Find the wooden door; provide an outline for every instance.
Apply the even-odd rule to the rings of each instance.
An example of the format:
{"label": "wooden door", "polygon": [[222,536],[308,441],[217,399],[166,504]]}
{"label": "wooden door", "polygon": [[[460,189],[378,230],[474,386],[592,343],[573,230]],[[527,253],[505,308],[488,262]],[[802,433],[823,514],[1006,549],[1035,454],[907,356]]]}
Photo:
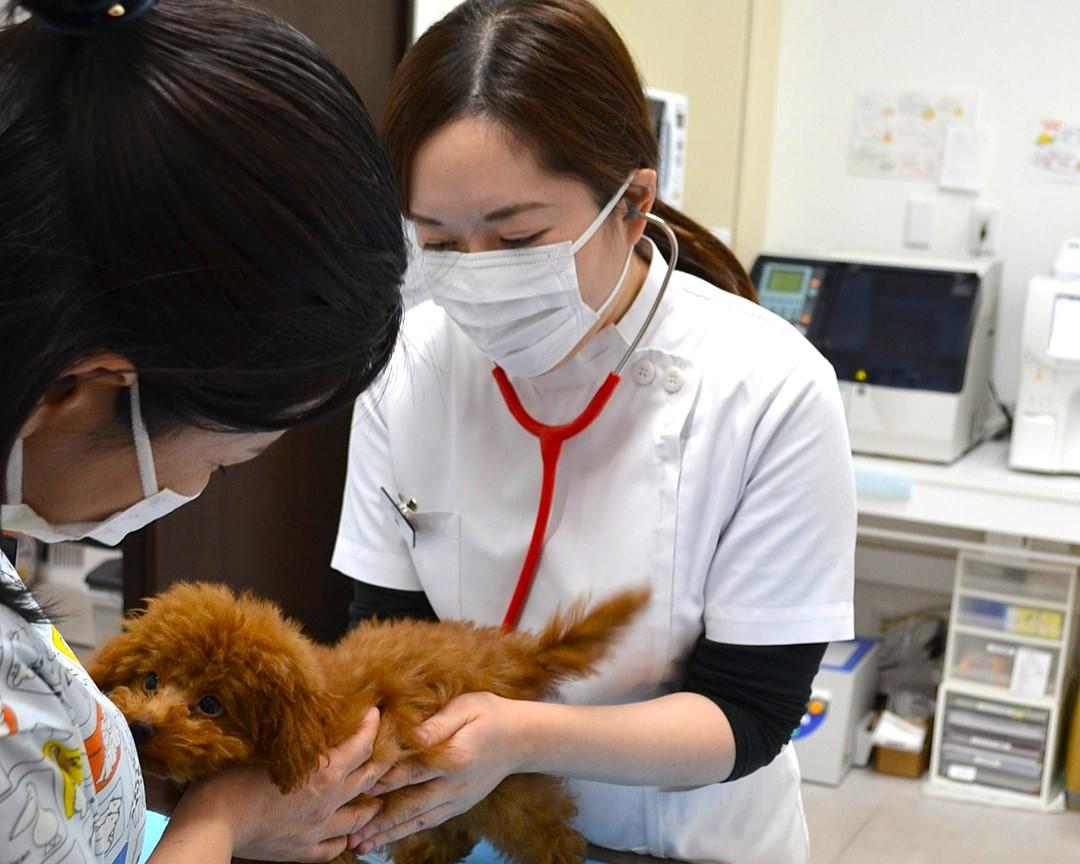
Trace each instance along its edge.
{"label": "wooden door", "polygon": [[[141,607],[143,599],[182,579],[223,582],[240,589],[250,589],[277,602],[314,637],[330,641],[345,631],[351,581],[329,568],[344,485],[350,417],[342,415],[316,425],[290,432],[259,458],[216,477],[199,499],[126,540],[124,546],[125,608]],[[374,117],[381,111],[392,73],[406,45],[407,3],[400,0],[261,0],[261,4],[276,12],[318,43],[350,78]]]}

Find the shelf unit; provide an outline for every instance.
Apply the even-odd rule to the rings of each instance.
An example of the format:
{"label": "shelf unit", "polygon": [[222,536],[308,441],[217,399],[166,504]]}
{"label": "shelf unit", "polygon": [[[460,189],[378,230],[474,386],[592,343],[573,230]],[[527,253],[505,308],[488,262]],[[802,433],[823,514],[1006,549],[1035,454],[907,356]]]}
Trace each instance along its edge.
{"label": "shelf unit", "polygon": [[1068,700],[1075,669],[1077,567],[1023,554],[990,554],[965,549],[958,554],[943,681],[939,690],[928,794],[1032,810],[1053,811],[1064,809],[1060,772]]}

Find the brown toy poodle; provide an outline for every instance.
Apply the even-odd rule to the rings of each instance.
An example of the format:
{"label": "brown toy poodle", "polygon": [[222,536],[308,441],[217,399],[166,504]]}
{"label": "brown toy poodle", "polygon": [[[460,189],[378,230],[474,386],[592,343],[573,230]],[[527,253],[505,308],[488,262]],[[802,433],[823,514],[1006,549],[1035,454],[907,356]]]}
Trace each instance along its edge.
{"label": "brown toy poodle", "polygon": [[[225,586],[185,582],[148,601],[146,612],[125,621],[125,632],[106,643],[90,663],[89,673],[126,716],[135,736],[144,773],[183,784],[207,776],[228,763],[264,764],[283,792],[297,788],[317,766],[321,755],[356,731],[366,710],[377,705],[382,713],[373,757],[380,760],[413,759],[427,765],[438,765],[442,744],[426,749],[411,739],[411,731],[457,695],[484,690],[512,699],[537,700],[551,695],[558,683],[588,675],[648,600],[648,590],[623,592],[587,610],[584,601],[551,618],[542,633],[506,632],[462,622],[374,621],[361,624],[332,648],[313,643],[272,604],[248,594],[238,597]],[[560,779],[538,774],[520,774],[507,777],[489,796],[462,815],[390,845],[388,852],[397,864],[451,864],[465,857],[482,837],[516,864],[584,861],[585,841],[569,824],[577,809]]]}

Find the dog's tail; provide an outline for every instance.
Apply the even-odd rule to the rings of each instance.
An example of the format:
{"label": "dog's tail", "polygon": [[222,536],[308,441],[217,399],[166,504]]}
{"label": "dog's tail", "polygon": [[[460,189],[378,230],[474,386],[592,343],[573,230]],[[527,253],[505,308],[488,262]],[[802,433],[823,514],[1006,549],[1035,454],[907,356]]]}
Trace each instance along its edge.
{"label": "dog's tail", "polygon": [[649,602],[651,592],[646,588],[621,592],[589,609],[585,598],[576,601],[567,612],[557,612],[534,638],[531,648],[532,658],[550,684],[567,680],[584,677],[595,670],[596,665],[605,657],[616,640]]}

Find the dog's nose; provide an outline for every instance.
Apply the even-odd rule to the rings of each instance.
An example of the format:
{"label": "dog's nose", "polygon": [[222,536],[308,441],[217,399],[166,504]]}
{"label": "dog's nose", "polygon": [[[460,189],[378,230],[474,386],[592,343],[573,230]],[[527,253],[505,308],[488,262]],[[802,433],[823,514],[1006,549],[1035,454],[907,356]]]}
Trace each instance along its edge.
{"label": "dog's nose", "polygon": [[156,730],[152,725],[142,722],[134,722],[130,724],[130,728],[136,747],[141,746],[154,736]]}

